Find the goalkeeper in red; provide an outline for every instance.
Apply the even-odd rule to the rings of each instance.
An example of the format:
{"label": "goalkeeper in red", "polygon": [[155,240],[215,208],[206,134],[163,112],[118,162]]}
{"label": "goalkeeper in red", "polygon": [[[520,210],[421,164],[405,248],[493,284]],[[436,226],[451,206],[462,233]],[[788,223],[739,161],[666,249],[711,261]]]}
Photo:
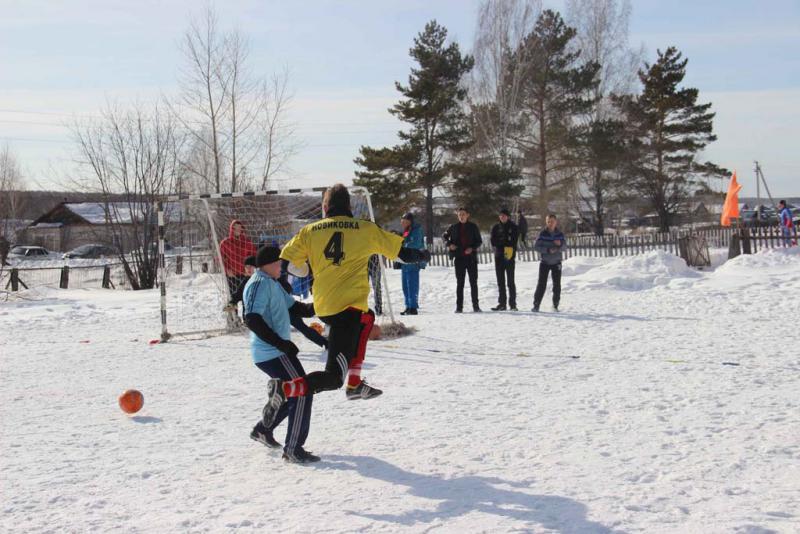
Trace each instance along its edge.
{"label": "goalkeeper in red", "polygon": [[340,389],[347,380],[346,397],[351,400],[372,398],[381,395],[381,391],[365,383],[359,376],[368,336],[375,318],[368,307],[369,284],[368,263],[371,255],[378,254],[408,263],[430,261],[430,253],[426,250],[402,248],[403,237],[383,230],[372,222],[355,218],[351,211],[350,196],[344,184],[336,184],[325,192],[322,205],[324,219],[304,226],[282,249],[281,258],[289,261],[289,272],[301,277],[307,274],[308,262],[314,274],[313,290],[315,311],[318,317],[330,327],[327,362],[325,369],[288,381],[277,379],[269,380],[269,398],[263,412],[264,424],[269,426],[287,398],[311,395],[324,391]]}

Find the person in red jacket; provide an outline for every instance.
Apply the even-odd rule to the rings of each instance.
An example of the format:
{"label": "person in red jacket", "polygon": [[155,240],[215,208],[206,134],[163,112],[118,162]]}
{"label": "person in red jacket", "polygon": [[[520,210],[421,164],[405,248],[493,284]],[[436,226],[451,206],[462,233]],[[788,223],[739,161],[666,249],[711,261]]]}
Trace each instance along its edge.
{"label": "person in red jacket", "polygon": [[238,220],[232,220],[230,224],[228,237],[224,239],[220,242],[220,254],[222,258],[223,266],[229,289],[229,295],[233,295],[241,284],[247,277],[244,264],[244,260],[249,256],[254,256],[257,251],[256,247],[246,234],[244,225]]}

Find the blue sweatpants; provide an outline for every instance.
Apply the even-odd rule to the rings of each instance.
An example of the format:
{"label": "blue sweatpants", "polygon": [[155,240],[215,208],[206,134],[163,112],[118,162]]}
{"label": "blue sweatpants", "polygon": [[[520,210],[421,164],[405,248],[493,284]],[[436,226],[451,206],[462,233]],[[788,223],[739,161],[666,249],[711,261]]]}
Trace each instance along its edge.
{"label": "blue sweatpants", "polygon": [[403,264],[401,267],[402,285],[405,301],[405,305],[407,309],[418,309],[419,280],[419,273],[420,269],[418,265],[414,264]]}
{"label": "blue sweatpants", "polygon": [[[299,447],[303,446],[308,436],[309,430],[313,395],[309,395],[301,397],[290,397],[279,410],[274,422],[267,430],[272,431],[284,420],[288,418],[288,425],[284,447],[284,451],[290,455]],[[296,356],[284,355],[268,361],[256,363],[257,367],[271,377],[286,380],[290,380],[306,375],[301,363]],[[264,432],[265,428],[261,420],[256,425],[256,431]]]}

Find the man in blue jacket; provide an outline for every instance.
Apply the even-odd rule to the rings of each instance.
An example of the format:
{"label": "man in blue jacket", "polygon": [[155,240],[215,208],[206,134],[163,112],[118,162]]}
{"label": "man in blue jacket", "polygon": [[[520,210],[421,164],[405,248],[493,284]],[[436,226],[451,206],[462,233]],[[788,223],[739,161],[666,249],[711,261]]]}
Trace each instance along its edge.
{"label": "man in blue jacket", "polygon": [[[415,263],[411,264],[401,263],[402,285],[405,302],[405,309],[400,315],[418,315],[419,276],[420,268],[424,268],[424,264]],[[409,212],[402,216],[401,222],[403,233],[403,247],[407,248],[420,250],[424,249],[424,234],[421,225],[415,223],[413,214]]]}
{"label": "man in blue jacket", "polygon": [[793,242],[792,238],[793,228],[793,218],[791,210],[787,206],[785,200],[781,200],[778,205],[780,226],[784,241],[784,246],[792,246]]}
{"label": "man in blue jacket", "polygon": [[561,289],[562,253],[566,246],[565,237],[561,230],[557,228],[558,221],[556,215],[550,213],[546,218],[546,226],[540,233],[533,248],[541,254],[538,281],[534,296],[533,311],[538,312],[546,289],[548,274],[551,274],[553,283],[553,310],[558,311]]}

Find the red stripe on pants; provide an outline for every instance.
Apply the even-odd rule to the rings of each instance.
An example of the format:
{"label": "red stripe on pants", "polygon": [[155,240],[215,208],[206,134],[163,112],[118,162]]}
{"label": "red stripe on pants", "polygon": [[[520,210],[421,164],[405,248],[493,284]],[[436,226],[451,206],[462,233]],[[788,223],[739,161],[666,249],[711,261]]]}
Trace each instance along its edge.
{"label": "red stripe on pants", "polygon": [[373,311],[369,310],[361,315],[361,332],[355,357],[350,362],[348,370],[348,387],[357,387],[361,382],[361,370],[365,355],[366,348],[370,333],[374,324],[375,318]]}

